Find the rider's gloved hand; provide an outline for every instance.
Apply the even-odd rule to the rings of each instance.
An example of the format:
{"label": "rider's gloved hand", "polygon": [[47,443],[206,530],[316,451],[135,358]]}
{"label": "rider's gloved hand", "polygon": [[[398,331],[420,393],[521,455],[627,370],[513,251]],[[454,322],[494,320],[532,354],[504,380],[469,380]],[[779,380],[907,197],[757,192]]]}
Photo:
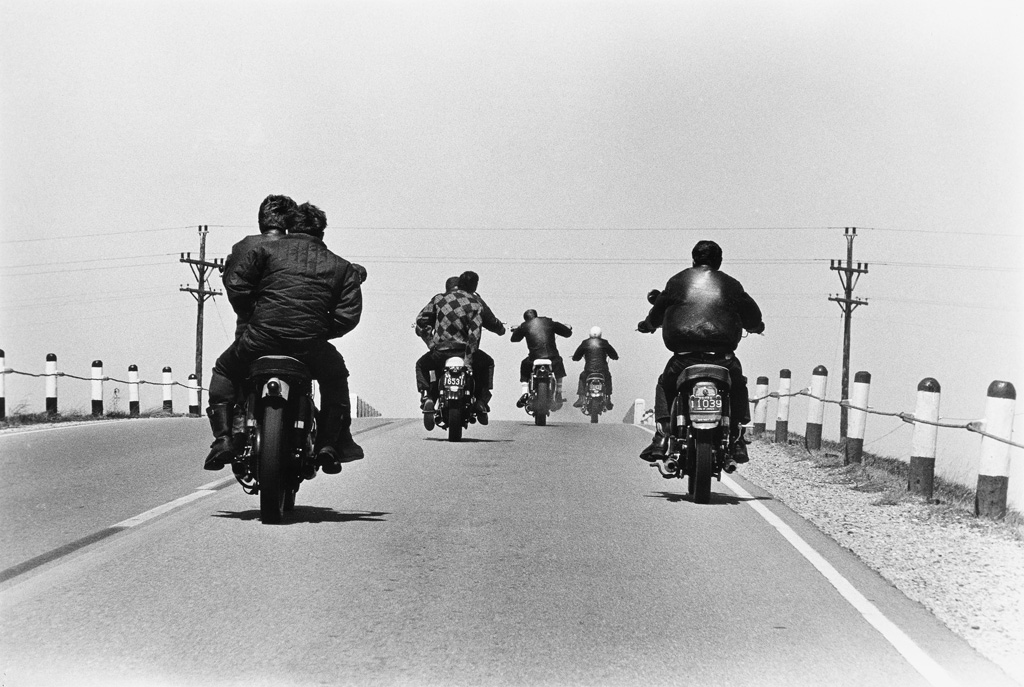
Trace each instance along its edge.
{"label": "rider's gloved hand", "polygon": [[657,289],[652,289],[654,290],[649,291],[647,295],[647,299],[650,304],[653,304],[657,298],[661,293],[661,291]]}
{"label": "rider's gloved hand", "polygon": [[764,322],[759,323],[759,324],[748,330],[751,334],[762,334],[765,330],[765,326]]}
{"label": "rider's gloved hand", "polygon": [[637,331],[644,333],[652,333],[656,330],[648,324],[646,320],[638,322]]}

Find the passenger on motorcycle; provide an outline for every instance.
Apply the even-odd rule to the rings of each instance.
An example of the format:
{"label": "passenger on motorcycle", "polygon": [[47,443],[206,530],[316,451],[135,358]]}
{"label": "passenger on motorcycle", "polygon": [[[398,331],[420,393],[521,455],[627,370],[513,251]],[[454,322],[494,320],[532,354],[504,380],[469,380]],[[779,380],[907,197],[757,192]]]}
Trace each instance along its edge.
{"label": "passenger on motorcycle", "polygon": [[523,393],[516,405],[520,408],[525,406],[529,397],[529,383],[534,359],[548,359],[552,361],[552,370],[556,378],[556,394],[554,411],[558,411],[565,400],[562,394],[563,379],[566,375],[563,361],[557,350],[556,335],[568,338],[573,334],[571,326],[538,315],[536,310],[530,309],[524,312],[524,322],[511,331],[511,342],[526,340],[529,354],[522,360],[520,374]]}
{"label": "passenger on motorcycle", "polygon": [[487,424],[493,378],[494,360],[479,348],[483,328],[502,336],[506,329],[476,291],[480,277],[475,272],[467,271],[460,275],[455,289],[435,297],[421,310],[416,319],[417,331],[431,331],[430,350],[416,364],[417,387],[421,394],[421,409],[426,414],[433,414],[437,390],[430,382],[430,372],[437,378],[447,358],[455,355],[465,356],[472,369],[475,387],[476,413],[481,424]]}
{"label": "passenger on motorcycle", "polygon": [[692,250],[693,266],[673,276],[655,300],[646,318],[638,324],[638,331],[651,333],[662,326],[664,343],[673,354],[658,381],[655,392],[655,417],[658,429],[651,443],[640,455],[643,460],[652,462],[664,457],[671,402],[676,394],[676,381],[681,372],[690,365],[704,363],[719,365],[729,370],[731,379],[731,411],[730,440],[734,461],[744,464],[748,459],[741,425],[750,421],[748,392],[741,365],[734,352],[745,329],[752,333],[762,333],[765,327],[759,307],[737,280],[720,271],[722,256],[721,248],[714,241],[699,241]]}
{"label": "passenger on motorcycle", "polygon": [[[436,374],[432,376],[434,369],[433,357],[430,349],[434,330],[432,324],[426,327],[422,327],[414,323],[414,331],[428,347],[428,351],[417,360],[415,366],[415,376],[417,384],[417,389],[421,395],[421,411],[427,400],[437,396],[434,387],[437,381]],[[438,303],[447,294],[455,290],[458,286],[459,276],[453,276],[446,279],[444,292],[436,294],[425,307],[435,311]]]}
{"label": "passenger on motorcycle", "polygon": [[281,218],[290,233],[275,241],[264,241],[242,256],[236,268],[225,276],[224,287],[233,308],[247,322],[239,338],[218,358],[211,376],[208,413],[215,440],[203,467],[217,471],[236,456],[231,434],[234,401],[251,363],[263,355],[288,355],[303,362],[320,385],[321,407],[317,419],[316,455],[325,473],[334,474],[341,471],[341,463],[362,459],[364,451],[352,440],[348,374],[344,359],[328,340],[345,335],[357,326],[362,311],[361,284],[365,271],[331,252],[322,241],[327,217],[320,209],[307,203]]}
{"label": "passenger on motorcycle", "polygon": [[607,359],[618,360],[618,354],[608,341],[603,338],[601,328],[595,325],[589,332],[589,337],[581,342],[572,357],[573,362],[585,359],[584,368],[579,377],[578,392],[578,399],[572,406],[582,408],[585,402],[586,386],[586,380],[590,374],[600,374],[604,376],[606,401],[605,405],[608,410],[614,409],[611,399],[612,389],[612,381]]}

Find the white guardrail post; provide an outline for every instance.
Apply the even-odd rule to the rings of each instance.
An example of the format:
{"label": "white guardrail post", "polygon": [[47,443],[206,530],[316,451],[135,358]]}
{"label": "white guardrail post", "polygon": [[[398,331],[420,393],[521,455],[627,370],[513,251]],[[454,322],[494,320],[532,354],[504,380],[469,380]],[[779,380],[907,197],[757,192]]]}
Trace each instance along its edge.
{"label": "white guardrail post", "polygon": [[164,366],[162,374],[163,408],[165,412],[173,412],[173,387],[172,368],[168,366]]}
{"label": "white guardrail post", "polygon": [[193,373],[188,376],[188,383],[189,415],[197,417],[200,415],[199,385],[196,375]]}
{"label": "white guardrail post", "polygon": [[775,443],[788,443],[788,426],[791,396],[789,396],[791,388],[791,371],[788,369],[781,369],[778,392],[777,417],[775,425]]}
{"label": "white guardrail post", "polygon": [[93,360],[91,367],[91,409],[92,415],[98,417],[104,415],[103,402],[103,364],[101,360]]}
{"label": "white guardrail post", "polygon": [[755,403],[753,414],[752,436],[756,438],[764,435],[766,428],[766,423],[767,409],[769,398],[769,394],[768,390],[769,380],[767,376],[759,376],[756,381],[755,396],[758,400]]}
{"label": "white guardrail post", "polygon": [[140,413],[139,380],[139,375],[137,365],[133,364],[128,367],[129,417],[138,417]]}
{"label": "white guardrail post", "polygon": [[870,390],[871,374],[865,371],[857,371],[855,375],[852,393],[851,405],[855,407],[848,408],[848,427],[845,445],[845,464],[862,463],[863,447],[866,428],[867,412],[857,408],[868,408]]}
{"label": "white guardrail post", "polygon": [[6,367],[5,352],[0,348],[0,420],[6,419],[6,407],[5,384],[6,376],[8,372]]}
{"label": "white guardrail post", "polygon": [[[1010,445],[987,436],[982,437],[975,508],[975,515],[996,519],[1005,518],[1010,464],[1009,457]],[[1014,387],[1011,383],[997,380],[992,382],[988,388],[984,427],[986,433],[1009,441],[1011,437],[1016,395]]]}
{"label": "white guardrail post", "polygon": [[[934,492],[934,479],[938,426],[929,423],[938,423],[941,395],[941,387],[938,381],[931,377],[922,379],[918,386],[917,400],[914,415],[915,419],[908,479],[908,491],[922,495],[930,500]],[[921,419],[926,422],[916,422]]]}
{"label": "white guardrail post", "polygon": [[56,415],[58,412],[57,387],[57,358],[55,354],[51,353],[46,355],[45,372],[45,411],[47,415]]}
{"label": "white guardrail post", "polygon": [[820,365],[813,369],[810,390],[810,396],[808,406],[808,417],[805,432],[805,445],[807,449],[816,450],[821,448],[824,407],[823,400],[826,392],[828,372],[824,366]]}

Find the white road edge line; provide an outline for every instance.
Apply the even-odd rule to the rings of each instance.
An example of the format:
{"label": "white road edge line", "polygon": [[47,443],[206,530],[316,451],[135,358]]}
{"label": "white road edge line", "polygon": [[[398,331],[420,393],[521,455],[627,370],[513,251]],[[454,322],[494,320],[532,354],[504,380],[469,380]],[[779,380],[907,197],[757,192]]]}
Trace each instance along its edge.
{"label": "white road edge line", "polygon": [[216,492],[210,489],[197,489],[196,491],[130,518],[115,524],[112,528],[131,528],[178,507],[185,504]]}
{"label": "white road edge line", "polygon": [[[947,671],[928,655],[894,623],[890,620],[827,561],[791,528],[732,479],[723,474],[722,483],[742,499],[769,524],[773,526],[802,556],[816,568],[847,602],[851,604],[929,683],[938,687],[954,687],[958,684]],[[640,426],[643,430],[654,434],[653,430]]]}

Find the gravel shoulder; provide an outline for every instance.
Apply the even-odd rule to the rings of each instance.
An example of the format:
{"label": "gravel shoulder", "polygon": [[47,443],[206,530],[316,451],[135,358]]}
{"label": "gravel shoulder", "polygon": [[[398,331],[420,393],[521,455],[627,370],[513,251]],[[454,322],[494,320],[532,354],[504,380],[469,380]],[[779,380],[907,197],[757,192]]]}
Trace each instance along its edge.
{"label": "gravel shoulder", "polygon": [[737,473],[762,487],[863,561],[910,598],[924,605],[944,624],[1024,686],[1024,535],[1012,525],[979,519],[963,507],[952,504],[934,504],[887,487],[865,477],[859,469],[846,468],[836,453],[806,451],[802,446],[755,440],[750,447],[751,461]]}

